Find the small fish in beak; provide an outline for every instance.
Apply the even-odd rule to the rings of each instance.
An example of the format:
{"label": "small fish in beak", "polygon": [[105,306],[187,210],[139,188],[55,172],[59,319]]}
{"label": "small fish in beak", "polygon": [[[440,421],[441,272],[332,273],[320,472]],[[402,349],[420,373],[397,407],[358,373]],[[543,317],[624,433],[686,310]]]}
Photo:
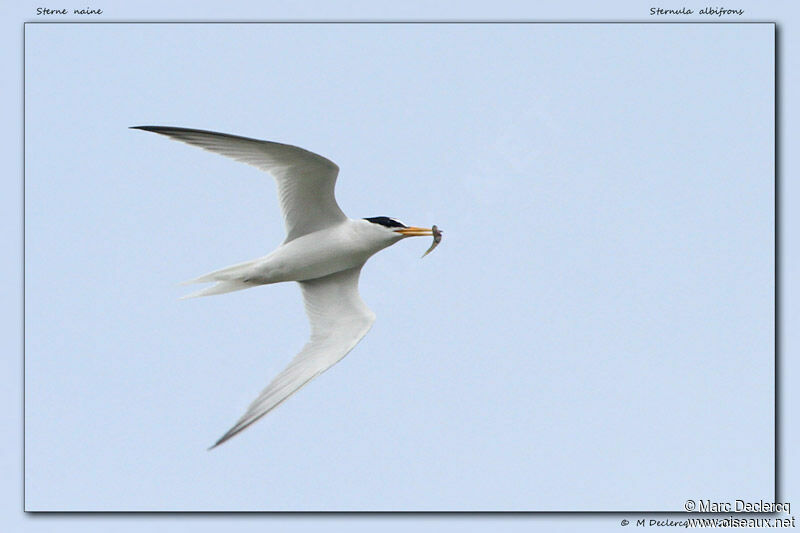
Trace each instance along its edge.
{"label": "small fish in beak", "polygon": [[432,228],[433,241],[431,247],[420,257],[423,258],[435,249],[442,240],[442,231],[438,229],[437,225],[433,225]]}

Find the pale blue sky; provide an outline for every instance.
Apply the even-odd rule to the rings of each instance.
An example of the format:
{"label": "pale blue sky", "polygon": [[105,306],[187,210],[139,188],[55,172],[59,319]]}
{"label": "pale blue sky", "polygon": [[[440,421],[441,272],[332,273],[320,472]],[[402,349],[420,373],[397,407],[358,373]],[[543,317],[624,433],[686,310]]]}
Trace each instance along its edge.
{"label": "pale blue sky", "polygon": [[[679,508],[686,493],[763,499],[772,495],[772,324],[773,26],[759,25],[31,25],[26,33],[27,505],[31,510],[666,510]],[[365,267],[361,293],[380,319],[371,333],[350,356],[238,439],[209,454],[210,445],[304,342],[308,330],[296,286],[290,284],[195,301],[178,301],[184,279],[269,252],[284,237],[271,181],[253,169],[126,127],[152,123],[206,128],[293,143],[324,154],[342,167],[337,194],[350,216],[392,215],[419,226],[437,223],[447,232],[441,250],[420,262],[427,242],[405,242],[379,255]],[[744,415],[753,430],[734,437],[731,430]],[[732,457],[744,459],[747,467],[730,469]]]}
{"label": "pale blue sky", "polygon": [[[28,26],[28,197],[28,508],[165,509],[347,508],[678,509],[689,492],[720,498],[770,498],[772,483],[771,231],[772,26],[181,26]],[[415,224],[439,223],[447,232],[443,246],[423,262],[417,259],[428,243],[403,243],[373,258],[364,273],[362,293],[380,320],[352,355],[259,424],[213,454],[204,450],[302,343],[307,329],[295,286],[273,287],[195,302],[177,302],[182,279],[269,251],[283,236],[269,179],[247,167],[124,127],[142,122],[203,127],[299,144],[328,156],[342,167],[337,197],[351,217],[387,214]]]}

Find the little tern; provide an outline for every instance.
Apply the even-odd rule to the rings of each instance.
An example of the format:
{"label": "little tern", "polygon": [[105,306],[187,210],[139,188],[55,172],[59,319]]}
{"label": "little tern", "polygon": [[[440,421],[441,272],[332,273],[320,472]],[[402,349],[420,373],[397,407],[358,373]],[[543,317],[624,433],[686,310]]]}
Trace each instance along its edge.
{"label": "little tern", "polygon": [[251,425],[349,353],[370,329],[376,317],[359,296],[358,281],[363,264],[375,253],[407,237],[434,236],[433,248],[441,238],[440,230],[405,225],[396,219],[383,216],[350,220],[339,207],[333,193],[339,169],[332,161],[304,149],[290,145],[195,129],[154,126],[136,126],[131,128],[153,132],[254,166],[272,175],[277,183],[278,197],[287,233],[285,241],[275,250],[266,256],[211,272],[185,283],[216,283],[209,288],[190,294],[184,298],[221,294],[257,286],[290,281],[299,282],[311,330],[310,339],[301,350],[248,407],[244,415],[210,449],[215,448]]}

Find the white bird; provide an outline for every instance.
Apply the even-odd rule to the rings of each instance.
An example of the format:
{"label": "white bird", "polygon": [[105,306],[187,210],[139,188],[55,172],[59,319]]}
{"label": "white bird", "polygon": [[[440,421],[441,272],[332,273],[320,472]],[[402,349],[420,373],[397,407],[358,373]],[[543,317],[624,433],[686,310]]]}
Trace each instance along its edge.
{"label": "white bird", "polygon": [[192,280],[186,283],[217,282],[212,286],[185,298],[220,294],[278,282],[295,281],[300,285],[311,330],[310,339],[303,348],[248,407],[244,415],[210,449],[216,447],[245,429],[265,415],[314,378],[342,359],[368,332],[376,317],[359,296],[358,283],[361,268],[372,255],[406,237],[434,235],[437,243],[441,236],[438,229],[407,226],[395,219],[383,216],[356,220],[348,218],[339,207],[333,194],[339,167],[326,158],[295,146],[200,130],[173,127],[139,126],[134,128],[157,133],[254,166],[272,175],[277,183],[279,201],[287,232],[286,240],[269,255],[215,271]]}

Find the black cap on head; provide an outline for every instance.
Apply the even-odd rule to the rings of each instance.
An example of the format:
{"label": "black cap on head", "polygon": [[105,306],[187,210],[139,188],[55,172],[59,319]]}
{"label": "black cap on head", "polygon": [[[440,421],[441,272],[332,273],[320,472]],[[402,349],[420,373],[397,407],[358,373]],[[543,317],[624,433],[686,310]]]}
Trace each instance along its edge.
{"label": "black cap on head", "polygon": [[365,218],[364,220],[387,227],[392,228],[392,227],[403,228],[408,227],[396,219],[388,217],[382,216],[377,217]]}

